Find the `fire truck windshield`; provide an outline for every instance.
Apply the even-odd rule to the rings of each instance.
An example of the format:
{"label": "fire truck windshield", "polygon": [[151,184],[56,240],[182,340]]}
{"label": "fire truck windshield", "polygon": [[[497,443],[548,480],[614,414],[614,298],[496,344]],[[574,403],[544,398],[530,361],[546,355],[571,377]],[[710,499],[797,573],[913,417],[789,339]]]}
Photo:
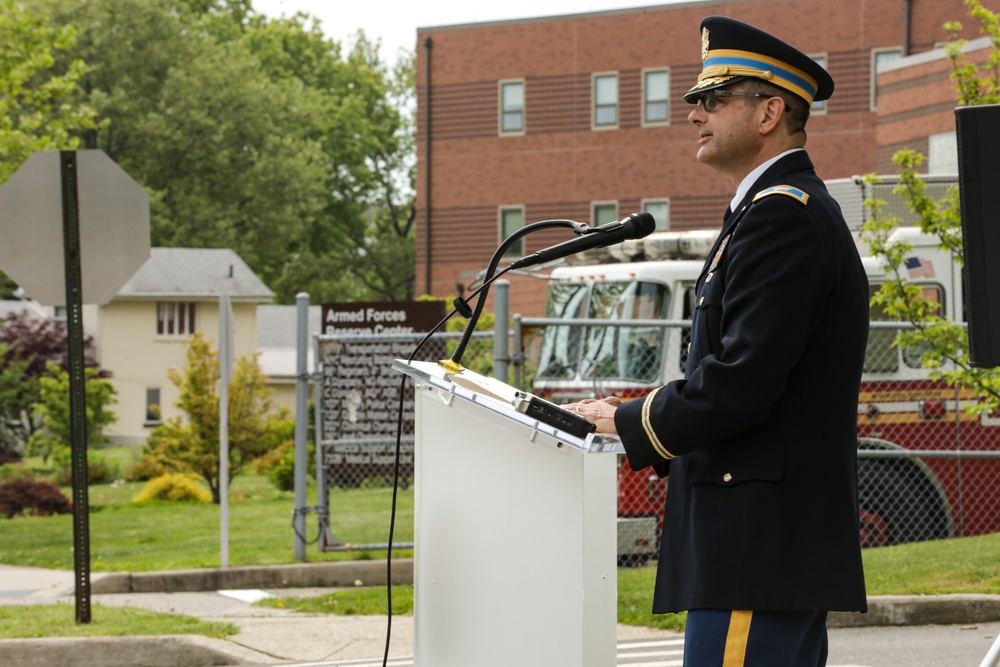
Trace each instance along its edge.
{"label": "fire truck windshield", "polygon": [[[664,334],[663,328],[654,326],[601,326],[587,327],[566,325],[547,327],[543,339],[537,378],[549,379],[615,379],[649,382],[657,377],[662,361]],[[546,317],[569,319],[587,318],[613,321],[664,319],[669,307],[670,291],[666,286],[658,283],[639,281],[620,281],[616,282],[598,282],[589,286],[579,283],[554,283],[550,286]]]}
{"label": "fire truck windshield", "polygon": [[[921,369],[923,365],[921,358],[924,348],[907,348],[898,349],[895,343],[898,331],[894,329],[873,329],[869,333],[863,372],[873,374],[892,374],[900,372],[900,357],[905,366],[912,369]],[[914,296],[925,302],[925,307],[930,313],[938,314],[944,311],[944,289],[940,284],[915,284],[911,286],[915,291]],[[880,302],[873,302],[870,308],[870,321],[897,321],[900,319],[887,313],[885,308]],[[880,283],[874,281],[871,285],[871,292],[876,293],[880,288]]]}

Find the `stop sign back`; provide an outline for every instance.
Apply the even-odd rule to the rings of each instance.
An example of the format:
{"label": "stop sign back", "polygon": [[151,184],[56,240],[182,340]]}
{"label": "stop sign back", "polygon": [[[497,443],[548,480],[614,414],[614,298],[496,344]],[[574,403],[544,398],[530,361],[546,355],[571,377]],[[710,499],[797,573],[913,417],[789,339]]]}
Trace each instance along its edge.
{"label": "stop sign back", "polygon": [[[100,150],[78,150],[76,160],[83,303],[106,304],[147,260],[150,252],[149,200],[146,191]],[[27,295],[46,305],[65,305],[66,291],[63,246],[63,208],[60,151],[39,151],[30,157],[0,189],[0,268],[26,291]]]}

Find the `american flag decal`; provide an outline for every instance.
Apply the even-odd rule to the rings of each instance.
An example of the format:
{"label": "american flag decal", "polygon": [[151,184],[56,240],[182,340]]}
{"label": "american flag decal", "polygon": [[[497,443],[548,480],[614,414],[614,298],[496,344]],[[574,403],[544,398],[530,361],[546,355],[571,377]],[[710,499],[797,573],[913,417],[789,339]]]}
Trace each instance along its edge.
{"label": "american flag decal", "polygon": [[905,266],[910,279],[931,279],[935,277],[934,269],[931,260],[924,258],[910,257],[905,260]]}

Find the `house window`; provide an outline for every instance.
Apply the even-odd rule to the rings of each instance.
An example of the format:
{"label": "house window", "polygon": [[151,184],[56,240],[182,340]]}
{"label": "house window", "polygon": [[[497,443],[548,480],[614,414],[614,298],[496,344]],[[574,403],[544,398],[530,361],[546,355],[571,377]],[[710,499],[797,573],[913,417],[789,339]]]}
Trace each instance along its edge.
{"label": "house window", "polygon": [[525,88],[524,80],[501,81],[499,85],[499,126],[501,135],[512,134],[524,134]]}
{"label": "house window", "polygon": [[[510,207],[500,207],[498,214],[499,230],[500,242],[501,242],[519,229],[524,226],[524,210],[523,206],[514,206]],[[524,255],[524,241],[523,237],[513,243],[505,252],[505,256],[515,256],[519,257]]]}
{"label": "house window", "polygon": [[669,199],[652,199],[643,201],[643,210],[651,214],[655,221],[655,232],[664,232],[669,230]]}
{"label": "house window", "polygon": [[593,74],[593,127],[612,129],[618,127],[618,73]]}
{"label": "house window", "polygon": [[161,396],[159,387],[146,389],[145,423],[148,425],[158,424],[162,422],[161,411]]}
{"label": "house window", "polygon": [[898,59],[903,56],[903,51],[901,47],[893,47],[889,48],[876,49],[872,51],[870,81],[870,107],[871,111],[877,111],[878,85],[878,71],[881,66]]}
{"label": "house window", "polygon": [[618,207],[617,202],[594,202],[591,207],[592,209],[592,225],[597,226],[618,220]]}
{"label": "house window", "polygon": [[[825,114],[827,109],[827,103],[826,99],[821,101],[814,101],[811,108],[811,114]],[[819,55],[814,55],[810,57],[825,70],[829,68],[827,67],[828,59],[826,53]]]}
{"label": "house window", "polygon": [[643,71],[643,125],[664,125],[669,123],[669,69],[651,69]]}
{"label": "house window", "polygon": [[157,302],[157,334],[167,336],[188,335],[196,332],[196,302]]}

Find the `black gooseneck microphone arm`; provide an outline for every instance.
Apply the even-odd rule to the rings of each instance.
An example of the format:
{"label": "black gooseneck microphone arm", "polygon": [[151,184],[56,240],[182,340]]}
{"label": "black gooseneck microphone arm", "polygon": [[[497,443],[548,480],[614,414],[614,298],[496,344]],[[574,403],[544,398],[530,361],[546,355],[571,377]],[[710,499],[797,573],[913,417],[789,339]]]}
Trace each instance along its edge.
{"label": "black gooseneck microphone arm", "polygon": [[503,271],[536,265],[578,253],[588,249],[617,244],[625,240],[643,238],[655,230],[655,220],[649,212],[639,212],[622,219],[596,227],[592,227],[568,220],[552,220],[533,223],[518,230],[507,238],[495,252],[485,275],[484,282],[474,312],[470,314],[467,302],[461,299],[455,299],[456,309],[470,319],[460,343],[449,361],[440,362],[451,372],[461,371],[460,362],[483,308],[489,284],[498,276],[494,275],[504,252],[518,238],[544,227],[559,226],[571,226],[579,237],[550,247],[515,261]]}
{"label": "black gooseneck microphone arm", "polygon": [[460,341],[450,360],[441,363],[455,372],[461,369],[460,363],[484,307],[490,284],[513,267],[508,267],[496,275],[497,268],[506,251],[514,242],[530,233],[543,229],[557,227],[567,227],[573,229],[578,236],[587,233],[591,228],[585,224],[566,219],[553,219],[532,223],[517,230],[507,237],[494,252],[484,277],[482,286],[477,290],[478,296],[474,310],[470,310],[466,299],[458,298],[453,302],[457,311],[469,319]]}

